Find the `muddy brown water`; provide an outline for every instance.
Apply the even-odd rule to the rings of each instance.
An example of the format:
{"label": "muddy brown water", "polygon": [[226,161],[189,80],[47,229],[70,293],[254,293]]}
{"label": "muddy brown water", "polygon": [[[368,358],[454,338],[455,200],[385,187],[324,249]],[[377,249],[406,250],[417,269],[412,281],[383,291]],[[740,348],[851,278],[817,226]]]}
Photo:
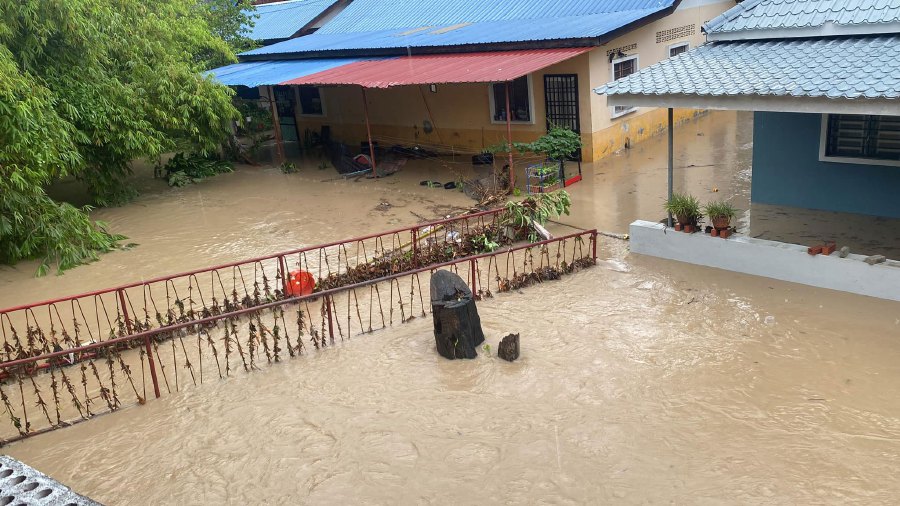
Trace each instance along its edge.
{"label": "muddy brown water", "polygon": [[[481,302],[479,308],[491,351],[472,361],[447,361],[434,354],[430,320],[423,318],[351,339],[326,350],[222,381],[215,381],[7,447],[4,451],[107,504],[329,503],[340,504],[631,503],[754,504],[894,503],[900,490],[893,472],[900,450],[900,304],[631,255],[623,241],[602,241],[600,266],[560,280]],[[436,216],[468,201],[459,193],[417,187],[418,174],[377,182],[323,181],[317,172],[285,176],[271,169],[250,169],[181,190],[156,192],[127,207],[98,211],[98,215],[141,246],[104,256],[100,262],[36,281],[28,264],[0,270],[3,306],[246,257],[414,222],[415,214]],[[594,166],[583,186],[572,187],[577,213],[566,222],[618,231],[638,214],[658,209],[658,174],[596,173]],[[510,365],[494,357],[498,340],[509,331],[522,333],[522,359]],[[741,176],[723,168],[718,192],[742,198]],[[733,117],[715,115],[685,126],[710,132],[718,125],[740,124]],[[699,167],[718,158],[711,155],[686,161]]]}

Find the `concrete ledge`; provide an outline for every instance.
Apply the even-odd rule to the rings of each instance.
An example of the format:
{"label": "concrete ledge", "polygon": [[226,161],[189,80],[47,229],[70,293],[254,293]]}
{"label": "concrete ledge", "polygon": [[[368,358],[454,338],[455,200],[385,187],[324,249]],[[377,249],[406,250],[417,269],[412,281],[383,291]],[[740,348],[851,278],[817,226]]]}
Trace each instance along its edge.
{"label": "concrete ledge", "polygon": [[688,234],[675,231],[659,223],[639,220],[630,224],[630,251],[635,253],[738,272],[891,300],[900,301],[900,262],[892,260],[871,266],[864,262],[865,256],[852,254],[845,258],[840,258],[837,252],[829,256],[808,254],[805,246],[751,238],[737,235],[724,239],[701,233]]}
{"label": "concrete ledge", "polygon": [[[5,455],[0,455],[0,504],[64,506],[101,506],[100,504],[88,498],[75,493],[69,488],[44,474],[13,458]],[[91,470],[82,470],[86,473]]]}

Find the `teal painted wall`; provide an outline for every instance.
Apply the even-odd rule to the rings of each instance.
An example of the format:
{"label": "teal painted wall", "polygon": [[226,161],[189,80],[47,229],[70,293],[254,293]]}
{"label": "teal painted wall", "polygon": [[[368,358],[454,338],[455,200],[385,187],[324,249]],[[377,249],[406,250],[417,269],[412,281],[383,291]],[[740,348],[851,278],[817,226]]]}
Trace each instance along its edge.
{"label": "teal painted wall", "polygon": [[822,116],[818,114],[755,112],[754,117],[754,137],[751,193],[753,202],[900,218],[900,167],[836,163],[818,161]]}

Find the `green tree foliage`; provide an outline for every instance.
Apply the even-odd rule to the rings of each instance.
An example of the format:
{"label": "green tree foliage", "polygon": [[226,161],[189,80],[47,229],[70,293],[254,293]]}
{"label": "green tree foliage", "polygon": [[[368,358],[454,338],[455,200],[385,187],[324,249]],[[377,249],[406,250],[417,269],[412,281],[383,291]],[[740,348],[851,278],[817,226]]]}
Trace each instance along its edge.
{"label": "green tree foliage", "polygon": [[229,44],[211,31],[205,0],[19,0],[0,3],[0,261],[11,263],[27,258],[41,258],[43,271],[53,262],[62,270],[95,258],[95,252],[110,249],[117,239],[89,220],[86,211],[52,201],[43,190],[51,181],[71,175],[87,183],[97,204],[116,204],[131,196],[125,181],[131,160],[157,158],[163,153],[174,151],[211,152],[229,135],[229,121],[239,117],[231,102],[231,92],[201,72],[211,60],[235,61]]}
{"label": "green tree foliage", "polygon": [[[252,49],[257,46],[256,42],[247,36],[254,24],[255,17],[255,9],[250,0],[201,0],[198,6],[206,19],[212,34],[224,41],[235,54]],[[231,63],[231,59],[217,53],[197,55],[207,69],[211,69]]]}

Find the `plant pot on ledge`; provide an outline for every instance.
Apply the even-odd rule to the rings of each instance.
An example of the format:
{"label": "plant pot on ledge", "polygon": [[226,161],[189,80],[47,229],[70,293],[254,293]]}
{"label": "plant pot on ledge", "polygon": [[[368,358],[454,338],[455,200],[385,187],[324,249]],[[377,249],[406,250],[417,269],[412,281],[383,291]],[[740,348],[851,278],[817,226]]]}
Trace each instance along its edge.
{"label": "plant pot on ledge", "polygon": [[736,209],[729,203],[725,201],[715,201],[707,204],[704,208],[704,212],[709,218],[716,233],[712,235],[724,238],[730,237],[730,225],[731,221],[736,215]]}
{"label": "plant pot on ledge", "polygon": [[680,227],[676,227],[676,230],[681,230],[688,233],[696,232],[699,228],[698,225],[700,220],[703,216],[700,210],[699,201],[693,196],[674,193],[670,199],[665,203],[664,207],[666,211],[677,218]]}

